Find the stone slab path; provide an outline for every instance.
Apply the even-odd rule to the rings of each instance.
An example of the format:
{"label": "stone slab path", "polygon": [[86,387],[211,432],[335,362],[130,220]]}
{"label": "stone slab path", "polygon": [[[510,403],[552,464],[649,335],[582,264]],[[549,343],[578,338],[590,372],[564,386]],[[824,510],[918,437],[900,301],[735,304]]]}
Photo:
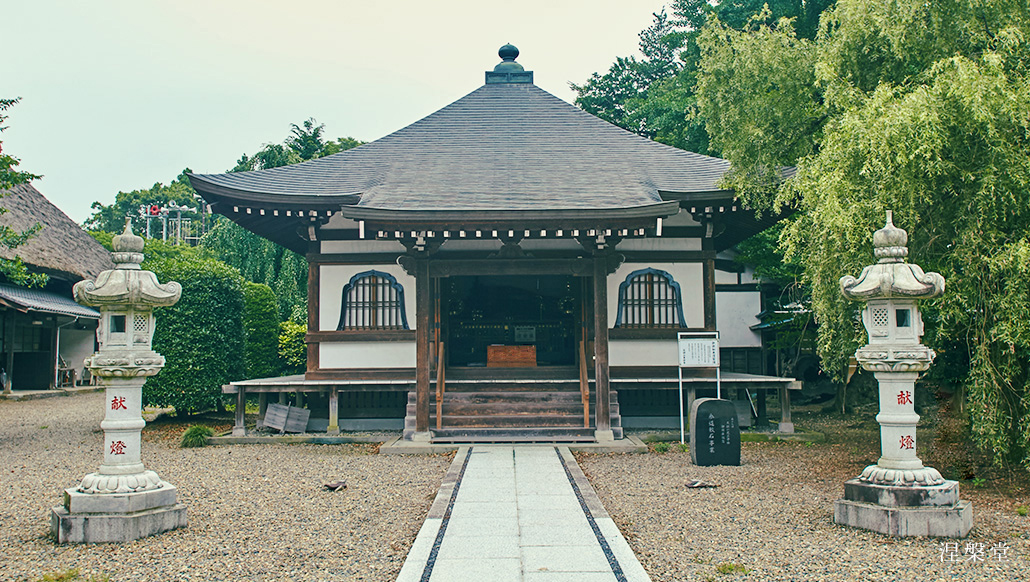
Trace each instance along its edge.
{"label": "stone slab path", "polygon": [[460,448],[398,577],[398,582],[464,582],[472,580],[510,582],[651,582],[649,578],[583,474],[568,448],[543,445],[477,445]]}

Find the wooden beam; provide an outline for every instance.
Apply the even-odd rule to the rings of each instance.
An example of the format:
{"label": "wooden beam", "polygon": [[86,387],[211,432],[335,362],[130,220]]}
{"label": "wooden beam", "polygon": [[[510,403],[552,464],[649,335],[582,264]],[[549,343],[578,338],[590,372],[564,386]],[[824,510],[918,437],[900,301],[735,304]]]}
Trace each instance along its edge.
{"label": "wooden beam", "polygon": [[434,260],[429,271],[431,277],[440,277],[470,275],[486,276],[501,275],[557,275],[590,276],[592,267],[589,259],[537,259],[531,258],[509,259],[499,258],[495,259],[480,259]]}
{"label": "wooden beam", "polygon": [[307,333],[304,341],[313,342],[383,342],[414,341],[417,333],[413,330],[358,330],[342,330],[311,332]]}
{"label": "wooden beam", "polygon": [[594,309],[595,383],[596,397],[595,420],[595,430],[600,431],[611,431],[610,418],[609,367],[608,334],[607,277],[607,255],[599,254],[594,256],[593,283]]}
{"label": "wooden beam", "polygon": [[430,264],[428,259],[419,257],[415,262],[416,324],[416,399],[415,433],[429,433],[429,401],[430,375],[429,340],[431,309],[430,284]]}

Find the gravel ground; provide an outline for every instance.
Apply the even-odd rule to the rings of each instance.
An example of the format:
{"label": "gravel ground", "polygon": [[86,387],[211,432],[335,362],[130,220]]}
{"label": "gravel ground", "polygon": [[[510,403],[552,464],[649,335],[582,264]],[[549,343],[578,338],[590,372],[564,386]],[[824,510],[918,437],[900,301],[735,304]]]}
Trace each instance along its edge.
{"label": "gravel ground", "polygon": [[[242,445],[180,450],[177,443],[184,425],[158,422],[144,430],[144,463],[179,488],[179,500],[187,505],[190,525],[184,529],[125,544],[58,546],[48,538],[50,508],[60,503],[62,490],[97,468],[101,460],[103,394],[90,393],[64,398],[0,403],[0,580],[38,580],[45,574],[78,568],[83,575],[109,575],[112,581],[161,580],[394,580],[451,459],[444,456],[378,456],[371,445]],[[968,539],[957,542],[957,563],[941,563],[941,540],[894,538],[833,525],[831,503],[842,496],[843,483],[876,458],[875,423],[867,420],[862,431],[851,431],[843,424],[816,427],[832,436],[827,443],[744,443],[741,467],[697,467],[674,445],[669,453],[637,455],[578,455],[581,466],[655,582],[701,580],[890,580],[986,580],[1001,582],[1030,579],[1030,517],[1017,516],[1015,506],[1030,504],[1025,483],[992,478],[984,488],[963,487],[962,497],[973,502],[976,526]],[[926,439],[929,457],[942,471],[957,454]],[[349,488],[336,493],[321,490],[321,483],[345,478]],[[984,561],[969,561],[965,544],[982,544]],[[686,489],[683,484],[697,478],[720,486],[712,489]],[[989,553],[999,542],[1007,546],[1007,562]]]}
{"label": "gravel ground", "polygon": [[[48,538],[50,508],[60,504],[63,488],[75,486],[84,474],[95,471],[101,462],[103,393],[88,393],[71,397],[24,401],[0,401],[0,535],[0,580],[38,580],[45,574],[78,568],[83,575],[110,575],[110,580],[300,580],[394,580],[451,460],[443,456],[379,456],[371,445],[243,445],[182,450],[177,446],[182,427],[171,428],[158,423],[144,430],[143,462],[178,487],[179,500],[188,507],[189,527],[129,543],[58,546]],[[338,492],[323,491],[321,483],[344,479],[349,487]]]}
{"label": "gravel ground", "polygon": [[[967,539],[957,540],[957,563],[941,563],[942,540],[925,538],[895,538],[833,524],[832,503],[843,496],[843,481],[857,476],[870,459],[867,448],[843,441],[835,444],[774,443],[743,443],[741,467],[701,467],[692,465],[689,452],[681,452],[676,444],[669,453],[637,455],[578,455],[581,466],[654,582],[701,580],[805,581],[921,581],[948,580],[1005,582],[1030,579],[1030,518],[1016,515],[1017,500],[988,491],[963,487],[961,496],[974,504],[974,528]],[[965,543],[983,544],[985,560],[969,562]],[[719,486],[711,489],[687,489],[685,483],[696,478]],[[1008,548],[1005,562],[990,554],[991,547],[1003,542]],[[719,573],[720,564],[725,571],[739,565],[750,572]],[[1025,494],[1017,503],[1028,504]]]}

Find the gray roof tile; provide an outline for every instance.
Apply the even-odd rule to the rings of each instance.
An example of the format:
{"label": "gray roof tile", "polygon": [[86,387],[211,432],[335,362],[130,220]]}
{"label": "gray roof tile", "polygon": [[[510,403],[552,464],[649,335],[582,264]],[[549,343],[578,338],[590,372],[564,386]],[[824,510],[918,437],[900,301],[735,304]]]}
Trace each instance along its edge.
{"label": "gray roof tile", "polygon": [[607,209],[647,206],[662,202],[660,192],[687,194],[720,191],[717,183],[729,168],[727,161],[684,151],[642,138],[591,115],[530,84],[488,84],[403,129],[368,144],[327,157],[295,165],[259,171],[191,176],[197,190],[243,201],[260,199],[286,203],[292,200],[329,200],[344,195],[360,195],[358,206],[377,209],[416,210],[518,210]]}

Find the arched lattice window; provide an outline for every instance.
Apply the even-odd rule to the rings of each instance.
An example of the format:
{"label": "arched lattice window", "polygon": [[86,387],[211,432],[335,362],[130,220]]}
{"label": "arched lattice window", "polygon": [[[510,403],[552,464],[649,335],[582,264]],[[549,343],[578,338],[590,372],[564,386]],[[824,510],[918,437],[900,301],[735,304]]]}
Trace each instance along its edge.
{"label": "arched lattice window", "polygon": [[392,275],[372,270],[354,275],[343,290],[341,317],[337,329],[342,330],[365,329],[385,330],[408,329],[405,312],[403,287]]}
{"label": "arched lattice window", "polygon": [[635,271],[629,274],[624,282],[620,284],[618,310],[615,326],[626,328],[679,328],[686,327],[683,311],[680,286],[669,273],[658,269],[648,268]]}

